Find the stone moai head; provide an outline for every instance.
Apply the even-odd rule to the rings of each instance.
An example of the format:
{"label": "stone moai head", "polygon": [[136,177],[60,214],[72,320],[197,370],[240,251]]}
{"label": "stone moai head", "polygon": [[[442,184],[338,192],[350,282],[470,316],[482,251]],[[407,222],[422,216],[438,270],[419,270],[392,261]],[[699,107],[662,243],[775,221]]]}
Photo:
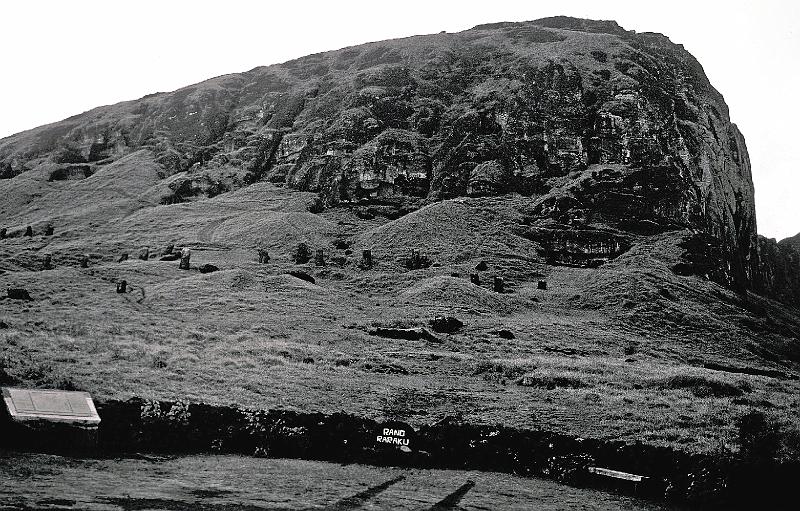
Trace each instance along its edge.
{"label": "stone moai head", "polygon": [[150,248],[147,247],[140,249],[138,257],[141,260],[147,261],[149,258],[149,249]]}
{"label": "stone moai head", "polygon": [[310,260],[312,256],[311,251],[306,243],[300,243],[297,247],[294,254],[294,259],[296,264],[305,264]]}
{"label": "stone moai head", "polygon": [[494,277],[493,285],[493,289],[495,292],[502,293],[504,292],[504,281],[502,277]]}
{"label": "stone moai head", "polygon": [[81,268],[88,268],[90,256],[87,254],[83,254],[80,259],[80,264]]}
{"label": "stone moai head", "polygon": [[25,232],[24,236],[28,237],[32,237],[33,235],[33,231],[31,226],[27,226]]}
{"label": "stone moai head", "polygon": [[263,264],[269,262],[270,258],[270,257],[267,250],[262,248],[258,248],[259,263]]}
{"label": "stone moai head", "polygon": [[539,282],[538,280],[537,288],[540,290],[547,290],[547,281],[541,280]]}
{"label": "stone moai head", "polygon": [[117,262],[119,263],[128,260],[128,254],[126,253],[122,253],[118,259]]}
{"label": "stone moai head", "polygon": [[52,236],[54,233],[54,228],[52,224],[48,224],[45,228],[45,236]]}
{"label": "stone moai head", "polygon": [[162,254],[163,255],[167,255],[172,254],[172,253],[174,249],[174,244],[167,244]]}
{"label": "stone moai head", "polygon": [[126,280],[121,280],[123,281],[118,282],[116,286],[116,292],[121,294],[122,293],[126,293],[127,289],[127,284]]}
{"label": "stone moai head", "polygon": [[480,285],[480,277],[478,273],[474,273],[470,274],[470,279],[471,283],[476,285]]}
{"label": "stone moai head", "polygon": [[326,264],[324,254],[324,250],[322,249],[318,249],[316,250],[315,261],[315,265],[318,266],[325,266]]}
{"label": "stone moai head", "polygon": [[5,239],[7,236],[7,228],[0,228],[0,239]]}
{"label": "stone moai head", "polygon": [[190,269],[190,263],[191,251],[187,248],[183,248],[181,251],[181,256],[179,265],[179,269],[183,269],[186,270]]}
{"label": "stone moai head", "polygon": [[47,270],[52,269],[52,257],[49,253],[44,256],[43,263],[43,269]]}
{"label": "stone moai head", "polygon": [[369,268],[373,266],[373,260],[371,250],[363,250],[362,253],[362,265],[365,267]]}

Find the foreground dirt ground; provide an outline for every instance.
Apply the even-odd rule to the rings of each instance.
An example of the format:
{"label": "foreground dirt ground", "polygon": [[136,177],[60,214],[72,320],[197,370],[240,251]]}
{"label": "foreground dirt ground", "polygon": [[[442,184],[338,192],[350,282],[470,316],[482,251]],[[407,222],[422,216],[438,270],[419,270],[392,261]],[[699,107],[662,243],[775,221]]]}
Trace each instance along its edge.
{"label": "foreground dirt ground", "polygon": [[[344,411],[376,419],[402,419],[416,426],[450,417],[472,422],[547,429],[590,437],[629,440],[706,451],[736,446],[736,420],[750,409],[760,410],[796,429],[800,397],[797,315],[779,304],[751,295],[747,300],[702,278],[677,276],[669,269],[680,259],[682,231],[641,237],[629,251],[596,269],[547,265],[534,243],[524,237],[523,211],[536,199],[515,196],[440,201],[393,221],[380,216],[364,220],[345,208],[309,213],[314,196],[261,183],[204,201],[167,205],[148,202],[150,182],[133,154],[88,179],[71,184],[40,182],[49,210],[40,212],[33,197],[19,208],[15,222],[33,222],[60,214],[54,236],[14,237],[0,241],[0,288],[26,288],[33,301],[0,299],[0,363],[9,384],[89,390],[97,399],[138,397],[328,412]],[[465,326],[453,334],[436,334],[437,339],[399,340],[370,335],[374,327],[424,327],[436,315],[455,315]],[[192,249],[191,270],[178,270],[178,261],[159,261],[157,256],[168,243]],[[295,264],[291,255],[301,241],[326,253],[327,265]],[[434,262],[428,269],[408,270],[402,262],[412,249],[419,249]],[[359,266],[362,249],[372,249],[376,265],[368,270]],[[708,363],[739,369],[776,372],[771,376],[707,368]],[[487,263],[478,286],[468,279],[480,262]],[[490,289],[494,275],[506,279],[505,294]],[[285,274],[300,269],[315,277],[313,284]],[[269,249],[270,263],[258,264],[257,247]],[[220,267],[218,272],[202,274],[196,269],[207,262]],[[144,262],[135,256],[145,246],[157,257]],[[125,279],[130,292],[118,295],[115,284]],[[43,256],[51,254],[53,269],[42,270]],[[80,268],[80,255],[91,255],[89,268]],[[538,289],[538,280],[547,280],[547,290]],[[122,252],[130,259],[116,262]]]}
{"label": "foreground dirt ground", "polygon": [[573,488],[545,480],[521,478],[504,474],[456,471],[398,469],[293,460],[264,459],[233,456],[193,456],[173,458],[121,459],[73,459],[47,455],[15,454],[0,451],[0,509],[72,509],[120,511],[149,509],[178,510],[313,510],[384,509],[413,510],[434,509],[489,510],[493,509],[526,510],[534,508],[538,510],[654,510],[669,509],[636,499],[594,490]]}

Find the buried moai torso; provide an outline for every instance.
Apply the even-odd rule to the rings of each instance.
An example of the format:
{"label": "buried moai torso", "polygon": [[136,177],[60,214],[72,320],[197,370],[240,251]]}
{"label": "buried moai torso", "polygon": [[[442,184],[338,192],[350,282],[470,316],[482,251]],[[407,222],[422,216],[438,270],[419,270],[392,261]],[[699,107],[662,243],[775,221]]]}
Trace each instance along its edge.
{"label": "buried moai torso", "polygon": [[361,266],[365,268],[371,268],[373,265],[373,259],[371,250],[366,249],[362,251],[362,257]]}
{"label": "buried moai torso", "polygon": [[495,276],[493,282],[493,289],[495,292],[502,293],[504,292],[504,279],[501,277],[499,277]]}
{"label": "buried moai torso", "polygon": [[179,269],[188,270],[190,267],[190,263],[191,251],[187,248],[183,248],[181,251],[180,263],[179,264]]}
{"label": "buried moai torso", "polygon": [[269,254],[267,250],[259,247],[258,252],[259,262],[260,264],[264,264],[269,262],[270,258]]}

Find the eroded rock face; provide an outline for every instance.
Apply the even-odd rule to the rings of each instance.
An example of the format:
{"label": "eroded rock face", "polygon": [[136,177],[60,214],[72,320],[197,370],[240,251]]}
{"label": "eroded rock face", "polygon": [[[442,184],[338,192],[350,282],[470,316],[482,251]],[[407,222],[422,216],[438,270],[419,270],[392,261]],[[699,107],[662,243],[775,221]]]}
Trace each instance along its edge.
{"label": "eroded rock face", "polygon": [[602,222],[618,239],[627,232],[646,233],[689,227],[719,239],[723,284],[752,288],[760,267],[749,159],[743,137],[729,119],[727,106],[692,55],[663,35],[626,31],[614,23],[559,17],[527,22],[483,25],[455,34],[440,34],[366,44],[221,77],[175,91],[102,108],[0,141],[0,177],[10,178],[49,161],[64,165],[91,165],[92,170],[136,149],[149,148],[165,175],[186,173],[170,181],[173,194],[165,202],[202,199],[264,179],[320,194],[320,206],[421,197],[432,200],[468,195],[495,195],[514,192],[543,198],[530,220],[562,223],[565,230],[579,224]]}
{"label": "eroded rock face", "polygon": [[800,242],[800,235],[793,238],[788,238],[779,242],[759,236],[758,241],[758,265],[755,277],[754,288],[756,292],[770,295],[786,303],[800,307]]}

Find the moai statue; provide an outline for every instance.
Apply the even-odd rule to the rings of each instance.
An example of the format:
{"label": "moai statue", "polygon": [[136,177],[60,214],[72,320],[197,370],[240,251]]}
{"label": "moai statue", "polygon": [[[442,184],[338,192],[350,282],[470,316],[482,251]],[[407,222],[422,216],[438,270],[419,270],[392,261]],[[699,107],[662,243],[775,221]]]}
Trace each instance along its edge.
{"label": "moai statue", "polygon": [[504,291],[504,281],[502,277],[494,277],[493,286],[493,290],[498,293],[503,293]]}
{"label": "moai statue", "polygon": [[270,257],[267,250],[262,248],[258,248],[259,263],[261,264],[265,264],[269,262],[270,258]]}
{"label": "moai statue", "polygon": [[470,280],[472,284],[476,285],[480,285],[480,278],[478,273],[474,273],[470,274]]}
{"label": "moai statue", "polygon": [[426,268],[431,266],[432,262],[427,256],[422,254],[419,250],[411,249],[411,256],[406,260],[405,264],[407,268],[412,270]]}
{"label": "moai statue", "polygon": [[83,254],[80,259],[80,267],[83,268],[88,268],[89,264],[90,257],[89,254]]}
{"label": "moai statue", "polygon": [[54,228],[52,224],[48,224],[46,225],[44,235],[47,236],[52,236],[54,233]]}
{"label": "moai statue", "polygon": [[28,237],[32,237],[33,235],[33,231],[31,226],[27,226],[25,231],[24,236]]}
{"label": "moai statue", "polygon": [[317,266],[325,266],[326,264],[324,254],[324,250],[322,249],[318,249],[317,251],[316,249],[315,264]]}
{"label": "moai statue", "polygon": [[116,284],[116,292],[120,294],[128,292],[127,291],[127,282],[126,280],[122,280]]}
{"label": "moai statue", "polygon": [[118,263],[128,260],[128,253],[122,253],[117,260]]}
{"label": "moai statue", "polygon": [[43,270],[48,270],[52,269],[52,257],[50,254],[46,254],[44,257],[42,266]]}
{"label": "moai statue", "polygon": [[305,264],[311,259],[312,255],[310,250],[306,243],[299,243],[296,249],[293,257],[296,264]]}
{"label": "moai statue", "polygon": [[190,261],[191,251],[187,248],[181,248],[181,256],[179,265],[179,269],[186,270],[190,269]]}
{"label": "moai statue", "polygon": [[0,239],[5,239],[7,236],[7,228],[1,228],[0,231]]}
{"label": "moai statue", "polygon": [[362,261],[361,263],[362,267],[367,268],[371,268],[373,265],[373,260],[371,250],[363,250],[362,253]]}
{"label": "moai statue", "polygon": [[171,255],[174,249],[174,244],[167,244],[162,254],[163,255]]}
{"label": "moai statue", "polygon": [[142,248],[139,252],[138,257],[140,260],[147,261],[149,258],[149,247],[144,247],[146,248]]}
{"label": "moai statue", "polygon": [[537,288],[540,290],[547,290],[547,281],[540,280],[538,283]]}

